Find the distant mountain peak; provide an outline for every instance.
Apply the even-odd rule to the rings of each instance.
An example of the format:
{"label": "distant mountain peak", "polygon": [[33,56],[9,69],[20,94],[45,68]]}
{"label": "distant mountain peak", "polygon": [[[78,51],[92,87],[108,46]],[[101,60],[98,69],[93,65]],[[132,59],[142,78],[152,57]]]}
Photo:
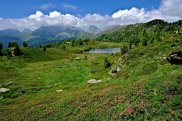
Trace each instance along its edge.
{"label": "distant mountain peak", "polygon": [[96,34],[102,31],[96,26],[92,25],[90,25],[87,30],[88,33],[91,33]]}
{"label": "distant mountain peak", "polygon": [[21,32],[24,34],[31,34],[33,32],[29,29],[25,29]]}

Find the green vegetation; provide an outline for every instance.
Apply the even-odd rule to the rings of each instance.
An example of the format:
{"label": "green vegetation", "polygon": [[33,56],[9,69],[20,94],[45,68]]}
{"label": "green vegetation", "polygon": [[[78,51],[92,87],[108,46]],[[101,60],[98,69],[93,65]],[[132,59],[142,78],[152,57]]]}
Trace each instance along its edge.
{"label": "green vegetation", "polygon": [[[14,57],[2,56],[0,58],[0,87],[7,88],[11,90],[4,93],[0,93],[0,97],[4,97],[0,101],[0,120],[60,120],[64,121],[73,120],[109,120],[107,121],[116,120],[182,120],[181,112],[182,86],[182,65],[172,65],[166,61],[166,57],[172,52],[178,50],[182,50],[182,35],[179,33],[175,33],[176,29],[180,29],[179,25],[176,23],[169,27],[167,23],[157,20],[146,24],[134,25],[130,25],[118,31],[98,38],[99,41],[93,40],[66,41],[63,43],[57,43],[46,48],[46,53],[42,49],[44,48],[21,48],[23,54]],[[85,52],[93,48],[113,48],[115,47],[122,48],[121,53],[111,54],[96,54]],[[121,57],[123,61],[119,72],[118,72],[116,77],[112,77],[108,74],[110,70],[110,65],[112,68]],[[91,84],[86,83],[91,79],[98,79],[103,81],[101,83]],[[161,40],[156,39],[158,35],[154,31],[158,30],[160,27],[160,36]],[[147,40],[147,46],[142,46],[143,40]],[[146,32],[148,37],[146,37],[144,26],[147,27]],[[139,36],[135,37],[133,33],[137,32]],[[120,35],[123,33],[129,33],[128,35]],[[163,31],[164,28],[169,30],[167,32]],[[104,37],[110,37],[110,41]],[[132,34],[134,39],[128,38],[132,36]],[[129,40],[133,40],[132,44]]]}
{"label": "green vegetation", "polygon": [[3,54],[2,49],[3,51],[3,45],[4,44],[0,43],[0,56],[4,55]]}
{"label": "green vegetation", "polygon": [[28,47],[28,45],[25,41],[23,43],[23,47]]}
{"label": "green vegetation", "polygon": [[180,21],[172,23],[168,23],[162,20],[155,20],[148,22],[148,23],[131,25],[123,27],[119,30],[114,32],[102,35],[98,38],[96,39],[99,41],[104,41],[121,42],[130,42],[136,44],[134,45],[138,45],[139,43],[145,46],[150,42],[151,43],[160,41],[165,40],[163,39],[167,37],[165,36],[170,36],[172,37],[176,35],[179,37],[175,37],[181,40],[181,38],[180,34],[182,30],[181,31],[182,22]]}
{"label": "green vegetation", "polygon": [[121,49],[121,53],[123,54],[128,52],[129,51],[127,46],[125,45],[123,45]]}
{"label": "green vegetation", "polygon": [[21,49],[20,51],[19,45],[15,42],[11,42],[8,44],[8,48],[7,49],[3,49],[3,45],[4,44],[0,43],[0,56],[18,56],[22,54]]}
{"label": "green vegetation", "polygon": [[105,58],[104,61],[104,66],[105,68],[109,68],[111,65],[107,58]]}
{"label": "green vegetation", "polygon": [[46,47],[44,45],[43,50],[44,51],[46,51]]}
{"label": "green vegetation", "polygon": [[19,44],[16,44],[13,51],[14,51],[14,55],[17,56],[21,54],[21,51],[18,45]]}

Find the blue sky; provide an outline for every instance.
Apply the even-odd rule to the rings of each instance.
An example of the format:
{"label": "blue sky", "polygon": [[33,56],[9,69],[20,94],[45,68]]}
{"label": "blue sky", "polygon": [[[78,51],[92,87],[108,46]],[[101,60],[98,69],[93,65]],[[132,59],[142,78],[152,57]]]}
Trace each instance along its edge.
{"label": "blue sky", "polygon": [[0,18],[20,18],[25,17],[39,10],[46,14],[50,12],[55,10],[60,12],[61,13],[65,14],[67,13],[75,15],[79,15],[83,16],[89,13],[94,14],[92,13],[97,13],[103,15],[108,14],[106,15],[111,15],[115,12],[122,9],[129,9],[133,7],[139,8],[144,8],[149,10],[152,9],[156,9],[160,6],[161,2],[161,0],[1,0],[0,3]]}

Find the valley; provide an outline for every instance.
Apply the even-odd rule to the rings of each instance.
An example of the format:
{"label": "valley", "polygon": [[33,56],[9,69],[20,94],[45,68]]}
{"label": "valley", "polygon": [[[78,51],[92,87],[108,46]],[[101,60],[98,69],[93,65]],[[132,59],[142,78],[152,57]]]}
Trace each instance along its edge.
{"label": "valley", "polygon": [[[45,121],[60,120],[64,121],[73,120],[109,120],[107,121],[116,120],[181,120],[182,76],[182,66],[169,63],[166,58],[173,52],[182,50],[181,35],[175,31],[180,29],[181,23],[177,26],[176,24],[172,25],[168,24],[164,25],[163,21],[156,20],[148,23],[132,25],[120,29],[103,35],[96,39],[90,40],[66,40],[63,42],[59,42],[40,47],[20,47],[22,54],[12,57],[8,55],[0,56],[0,88],[10,89],[0,93],[0,121],[13,120],[47,120]],[[121,52],[111,53],[90,53],[89,50],[96,49],[120,48]],[[116,74],[114,76],[110,75],[110,71]],[[89,82],[96,81],[93,83]],[[161,21],[162,23],[158,25]]]}

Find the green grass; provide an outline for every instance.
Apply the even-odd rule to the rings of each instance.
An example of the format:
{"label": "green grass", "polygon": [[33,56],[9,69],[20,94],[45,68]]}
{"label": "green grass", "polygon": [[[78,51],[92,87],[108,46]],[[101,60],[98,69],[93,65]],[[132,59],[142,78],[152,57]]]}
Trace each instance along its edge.
{"label": "green grass", "polygon": [[[172,52],[172,51],[181,49],[181,47],[171,48],[171,45],[167,42],[155,43],[146,47],[140,46],[136,47],[129,51],[129,56],[124,60],[126,60],[118,76],[116,77],[111,77],[108,75],[109,69],[104,69],[104,60],[106,57],[113,66],[120,57],[121,53],[112,55],[106,54],[101,54],[81,53],[80,51],[92,46],[92,48],[99,47],[103,48],[110,47],[121,47],[122,43],[101,42],[93,41],[89,45],[75,46],[66,45],[66,50],[64,51],[61,47],[49,48],[48,47],[45,53],[41,47],[41,49],[23,48],[24,55],[16,57],[0,57],[0,81],[1,87],[6,87],[11,89],[10,91],[4,94],[0,93],[4,98],[0,100],[0,120],[49,120],[66,120],[99,120],[97,121],[106,120],[168,120],[173,120],[181,120],[182,104],[181,105],[182,79],[182,65],[170,65],[164,58]],[[93,78],[103,80],[103,82],[96,84],[88,84],[86,81]],[[8,82],[12,82],[12,84],[8,86],[3,85]],[[133,109],[134,111],[131,115],[128,111],[129,109]],[[63,90],[63,92],[58,93],[56,90]],[[121,111],[124,115],[121,116]]]}

